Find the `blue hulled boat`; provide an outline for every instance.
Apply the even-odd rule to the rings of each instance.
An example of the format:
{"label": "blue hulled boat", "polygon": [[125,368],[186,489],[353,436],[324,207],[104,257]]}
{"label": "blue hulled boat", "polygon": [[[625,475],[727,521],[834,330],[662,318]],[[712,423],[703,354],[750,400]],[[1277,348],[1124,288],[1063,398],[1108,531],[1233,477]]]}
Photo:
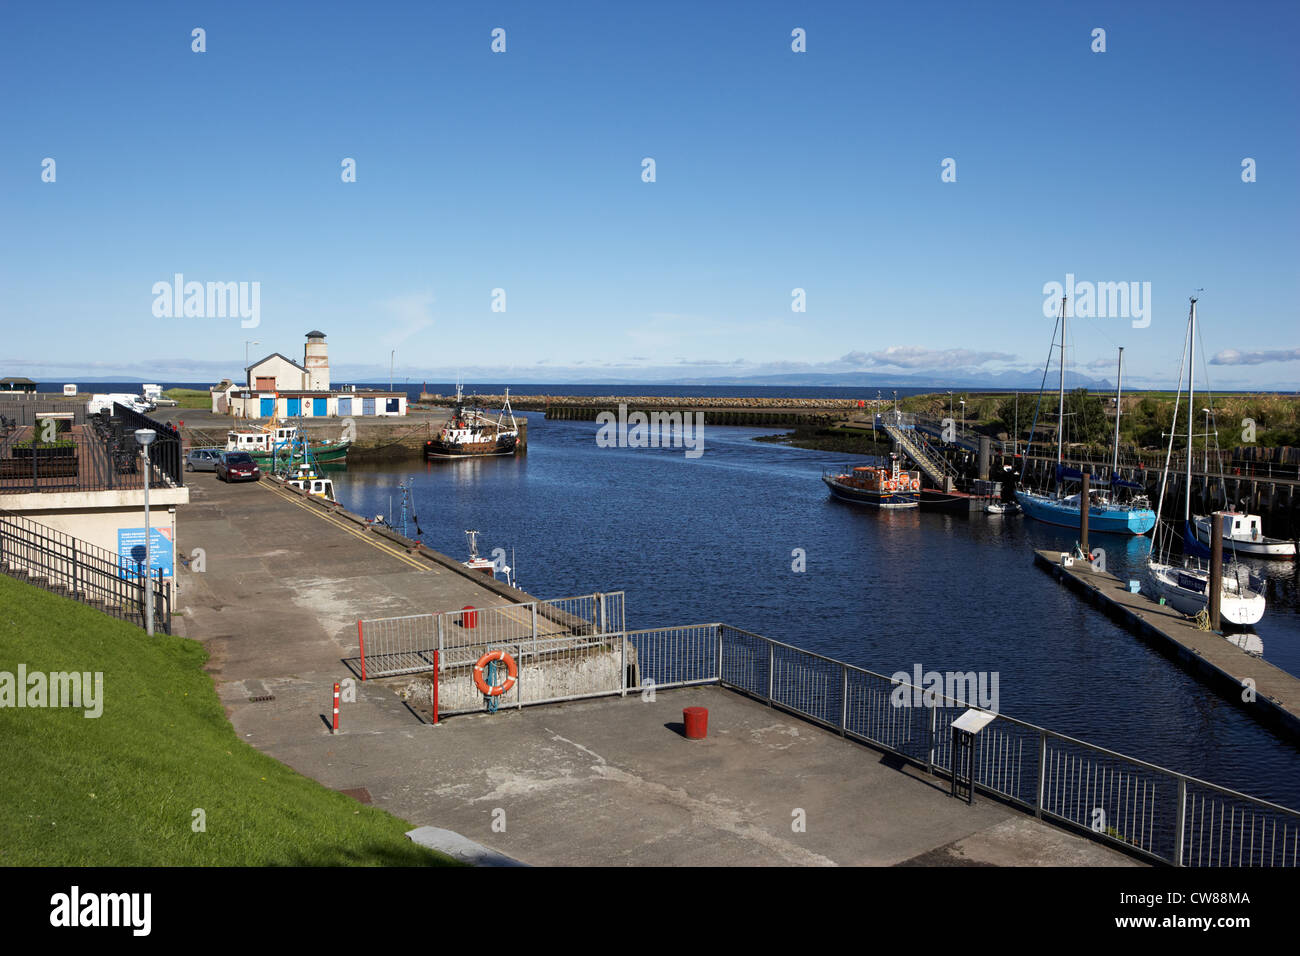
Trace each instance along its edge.
{"label": "blue hulled boat", "polygon": [[[1156,526],[1156,515],[1140,492],[1144,489],[1140,484],[1123,479],[1118,472],[1119,426],[1122,410],[1122,347],[1118,361],[1114,444],[1114,461],[1109,475],[1089,474],[1089,529],[1094,532],[1139,535],[1145,535]],[[1047,523],[1077,529],[1080,525],[1081,498],[1079,493],[1065,496],[1063,489],[1068,481],[1082,482],[1083,471],[1063,465],[1063,438],[1065,423],[1065,351],[1066,299],[1063,297],[1058,325],[1061,332],[1060,347],[1061,351],[1055,480],[1056,494],[1017,490],[1016,499],[1028,517]],[[1140,493],[1128,503],[1117,500],[1122,489]],[[1033,440],[1031,425],[1030,446]],[[1053,348],[1056,346],[1054,329]]]}
{"label": "blue hulled boat", "polygon": [[[1156,519],[1154,511],[1149,508],[1110,504],[1098,496],[1090,495],[1092,499],[1088,509],[1090,531],[1122,534],[1143,535],[1154,529]],[[1080,494],[1059,497],[1020,490],[1016,497],[1025,514],[1034,519],[1059,526],[1077,528],[1080,524]]]}

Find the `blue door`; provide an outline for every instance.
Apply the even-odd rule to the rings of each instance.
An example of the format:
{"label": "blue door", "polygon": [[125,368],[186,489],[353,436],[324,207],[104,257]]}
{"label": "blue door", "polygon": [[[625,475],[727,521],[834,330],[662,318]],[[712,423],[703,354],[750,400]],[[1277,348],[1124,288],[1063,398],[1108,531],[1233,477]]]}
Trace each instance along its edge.
{"label": "blue door", "polygon": [[362,400],[363,406],[363,415],[368,416],[373,416],[375,413],[375,399],[371,398],[365,398]]}
{"label": "blue door", "polygon": [[312,398],[312,412],[313,416],[327,416],[327,398]]}
{"label": "blue door", "polygon": [[287,398],[287,417],[297,417],[301,415],[301,398],[295,397],[293,398]]}
{"label": "blue door", "polygon": [[352,397],[339,397],[337,402],[338,414],[341,416],[348,416],[352,414]]}
{"label": "blue door", "polygon": [[264,397],[260,399],[260,409],[259,413],[260,417],[268,418],[272,416],[274,412],[274,399]]}

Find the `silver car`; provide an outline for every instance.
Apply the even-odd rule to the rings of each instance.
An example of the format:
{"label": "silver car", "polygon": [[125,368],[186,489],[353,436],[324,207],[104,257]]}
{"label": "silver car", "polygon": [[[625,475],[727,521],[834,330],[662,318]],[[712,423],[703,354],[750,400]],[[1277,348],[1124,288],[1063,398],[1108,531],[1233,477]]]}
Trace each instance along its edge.
{"label": "silver car", "polygon": [[192,448],[186,455],[185,467],[186,471],[210,471],[215,472],[217,464],[225,450],[217,448]]}

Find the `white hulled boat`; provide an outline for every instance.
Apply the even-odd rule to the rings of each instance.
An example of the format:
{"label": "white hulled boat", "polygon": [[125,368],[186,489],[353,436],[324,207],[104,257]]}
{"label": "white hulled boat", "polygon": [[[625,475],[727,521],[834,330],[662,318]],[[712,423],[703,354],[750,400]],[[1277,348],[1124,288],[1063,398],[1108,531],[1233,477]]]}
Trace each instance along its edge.
{"label": "white hulled boat", "polygon": [[[1187,366],[1187,401],[1188,407],[1186,492],[1182,529],[1183,563],[1174,565],[1167,553],[1172,543],[1173,532],[1164,535],[1165,555],[1160,552],[1162,525],[1158,526],[1148,562],[1148,584],[1153,594],[1184,614],[1194,615],[1207,608],[1210,588],[1209,550],[1196,539],[1191,520],[1191,481],[1193,426],[1195,344],[1196,340],[1196,297],[1190,300],[1190,312],[1182,360]],[[1223,620],[1239,626],[1253,625],[1262,618],[1266,604],[1262,590],[1258,589],[1248,569],[1236,563],[1225,560],[1222,574],[1220,613]],[[1165,467],[1161,485],[1160,502],[1164,498],[1181,395],[1182,369],[1180,364],[1179,380],[1180,388],[1175,403]]]}

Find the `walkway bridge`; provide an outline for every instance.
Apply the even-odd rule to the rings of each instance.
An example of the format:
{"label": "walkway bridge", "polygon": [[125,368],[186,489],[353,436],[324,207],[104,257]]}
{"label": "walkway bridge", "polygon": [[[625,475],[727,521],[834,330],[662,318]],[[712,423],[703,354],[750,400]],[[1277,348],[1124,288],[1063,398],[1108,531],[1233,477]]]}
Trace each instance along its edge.
{"label": "walkway bridge", "polygon": [[907,414],[896,413],[877,416],[876,424],[895,442],[900,451],[916,465],[936,487],[947,488],[947,478],[955,480],[960,476],[943,456],[933,450],[926,440],[916,429],[914,420]]}

